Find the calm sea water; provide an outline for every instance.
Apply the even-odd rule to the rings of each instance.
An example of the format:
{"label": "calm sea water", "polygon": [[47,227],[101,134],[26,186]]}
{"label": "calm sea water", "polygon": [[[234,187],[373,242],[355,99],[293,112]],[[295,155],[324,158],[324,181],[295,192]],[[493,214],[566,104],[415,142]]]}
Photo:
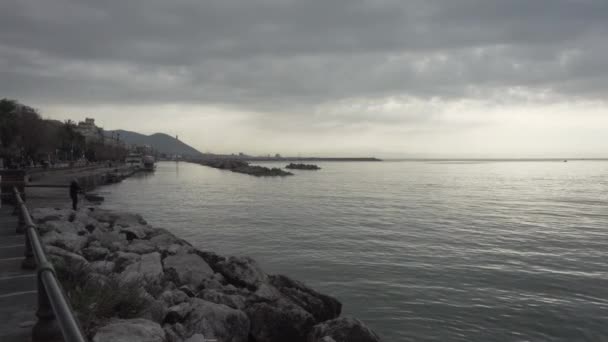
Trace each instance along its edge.
{"label": "calm sea water", "polygon": [[267,272],[287,274],[342,300],[345,314],[360,318],[373,328],[387,341],[608,341],[608,162],[579,161],[575,162],[425,162],[321,163],[322,171],[300,171],[288,178],[258,178],[186,163],[162,162],[153,175],[135,177],[101,190],[106,197],[106,207],[139,212],[153,225],[166,228],[200,248],[212,250],[224,255],[248,255],[257,259]]}

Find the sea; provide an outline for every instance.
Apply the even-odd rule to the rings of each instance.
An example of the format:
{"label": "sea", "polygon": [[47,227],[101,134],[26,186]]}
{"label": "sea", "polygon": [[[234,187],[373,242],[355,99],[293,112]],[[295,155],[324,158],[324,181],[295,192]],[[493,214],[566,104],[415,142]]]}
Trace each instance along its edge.
{"label": "sea", "polygon": [[[203,250],[211,250],[223,255],[252,256],[268,274],[285,274],[342,301],[344,315],[356,317],[377,332],[384,341],[608,341],[608,161],[521,160],[517,161],[427,161],[321,162],[319,171],[294,171],[294,177],[259,178],[184,162],[158,162],[155,173],[141,174],[100,190],[105,199],[104,208],[140,212],[152,226],[165,228]],[[287,163],[263,163],[270,167],[284,167]]]}

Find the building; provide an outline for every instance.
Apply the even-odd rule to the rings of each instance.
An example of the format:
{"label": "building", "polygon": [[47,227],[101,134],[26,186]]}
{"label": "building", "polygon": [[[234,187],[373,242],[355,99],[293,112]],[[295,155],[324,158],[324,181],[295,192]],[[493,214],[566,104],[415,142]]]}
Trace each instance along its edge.
{"label": "building", "polygon": [[76,131],[81,134],[85,137],[86,142],[103,142],[104,136],[103,129],[95,125],[95,120],[92,118],[87,118],[83,121],[79,122],[76,128]]}

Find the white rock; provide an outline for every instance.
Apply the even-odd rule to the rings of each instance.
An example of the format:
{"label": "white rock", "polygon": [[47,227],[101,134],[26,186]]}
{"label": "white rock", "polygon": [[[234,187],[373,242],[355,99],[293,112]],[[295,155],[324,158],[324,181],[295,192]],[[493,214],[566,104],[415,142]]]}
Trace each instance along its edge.
{"label": "white rock", "polygon": [[255,289],[259,286],[267,281],[267,276],[258,265],[256,261],[248,257],[231,257],[223,261],[218,262],[217,265],[218,271],[230,282],[240,286],[244,286]]}
{"label": "white rock", "polygon": [[92,342],[165,342],[166,340],[164,331],[159,324],[145,319],[132,319],[128,320],[116,320],[99,329],[93,338]]}
{"label": "white rock", "polygon": [[213,276],[214,272],[206,262],[199,256],[195,254],[180,253],[175,255],[169,256],[163,260],[165,272],[174,277],[174,282],[181,285],[186,284],[192,285],[195,290],[206,278]]}
{"label": "white rock", "polygon": [[183,324],[187,330],[195,334],[197,333],[202,334],[208,339],[214,339],[224,342],[247,342],[249,335],[249,320],[244,312],[230,308],[225,305],[217,304],[202,300],[194,297],[191,301],[192,310]]}
{"label": "white rock", "polygon": [[163,268],[161,262],[161,255],[157,252],[142,255],[140,261],[134,263],[127,266],[121,274],[121,280],[128,282],[137,279],[141,279],[148,283],[153,283],[157,284],[161,282],[163,274]]}
{"label": "white rock", "polygon": [[83,236],[78,235],[72,232],[57,233],[56,231],[51,231],[43,236],[42,239],[43,244],[57,246],[72,252],[80,252],[87,243],[87,238]]}
{"label": "white rock", "polygon": [[112,273],[115,267],[115,263],[114,262],[101,260],[102,261],[96,261],[89,264],[90,269],[94,272],[102,274],[108,274]]}

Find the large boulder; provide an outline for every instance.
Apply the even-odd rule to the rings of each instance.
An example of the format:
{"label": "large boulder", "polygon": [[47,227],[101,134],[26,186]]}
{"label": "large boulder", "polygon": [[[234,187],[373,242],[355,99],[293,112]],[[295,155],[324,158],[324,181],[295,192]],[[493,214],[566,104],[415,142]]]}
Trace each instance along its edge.
{"label": "large boulder", "polygon": [[163,268],[161,262],[161,258],[158,252],[151,253],[142,255],[140,260],[127,266],[121,274],[121,280],[127,282],[133,281],[139,279],[147,283],[159,284],[162,282],[163,274]]}
{"label": "large boulder", "polygon": [[214,273],[207,263],[198,255],[189,253],[179,253],[179,254],[168,256],[163,261],[165,271],[172,280],[175,283],[179,285],[191,285],[195,290],[202,284],[204,279],[207,278],[212,277]]}
{"label": "large boulder", "polygon": [[106,232],[99,230],[94,230],[91,235],[93,239],[99,241],[102,247],[107,248],[111,251],[116,251],[125,249],[127,245],[127,242],[125,234],[121,234],[117,232],[111,231]]}
{"label": "large boulder", "polygon": [[336,342],[377,342],[381,341],[377,335],[360,321],[356,319],[348,317],[343,317],[321,323],[315,326],[309,335],[308,342],[325,342],[330,338]]}
{"label": "large boulder", "polygon": [[208,290],[204,290],[198,293],[197,297],[205,300],[211,302],[219,304],[223,304],[232,308],[241,310],[245,308],[246,304],[246,299],[242,296],[234,294],[227,294],[215,289],[210,289]]}
{"label": "large boulder", "polygon": [[88,247],[83,249],[82,252],[83,255],[87,260],[92,261],[104,260],[105,259],[109,256],[110,252],[107,248],[101,247],[90,246]]}
{"label": "large boulder", "polygon": [[267,276],[258,265],[256,261],[248,257],[229,257],[228,259],[221,261],[216,264],[216,270],[220,273],[231,283],[238,286],[245,287],[254,290],[267,281]]}
{"label": "large boulder", "polygon": [[42,238],[43,244],[48,245],[56,246],[71,252],[80,252],[86,245],[88,241],[87,237],[81,236],[75,233],[71,232],[57,233],[56,231],[52,231],[45,234]]}
{"label": "large boulder", "polygon": [[135,240],[134,242],[128,245],[125,249],[125,251],[133,253],[141,254],[145,254],[150,253],[156,251],[156,247],[150,243],[146,240]]}
{"label": "large boulder", "polygon": [[71,214],[71,210],[67,209],[51,208],[35,208],[30,210],[30,214],[36,223],[42,223],[52,221],[66,221],[70,214]]}
{"label": "large boulder", "polygon": [[99,329],[93,338],[92,342],[166,342],[166,337],[164,331],[159,324],[145,319],[130,319],[128,320],[117,320],[113,321]]}
{"label": "large boulder", "polygon": [[284,295],[301,307],[313,315],[317,323],[336,318],[340,315],[342,306],[338,300],[332,297],[320,293],[306,286],[302,283],[291,279],[282,275],[273,275],[269,277],[269,283],[279,290]]}
{"label": "large boulder", "polygon": [[115,262],[116,268],[119,272],[123,270],[128,266],[139,261],[141,259],[141,255],[135,253],[131,253],[119,251],[120,252],[116,252],[113,256],[113,261]]}
{"label": "large boulder", "polygon": [[182,323],[190,335],[197,334],[203,334],[206,338],[224,342],[247,342],[249,337],[250,325],[248,317],[243,311],[236,310],[224,305],[213,303],[203,300],[194,297],[190,302],[191,306],[191,310],[187,316],[187,319]]}
{"label": "large boulder", "polygon": [[250,320],[251,327],[249,332],[255,341],[274,342],[282,342],[286,341],[295,342],[305,342],[307,336],[315,323],[313,316],[300,307],[286,300],[281,300],[274,302],[260,302],[249,305],[245,310]]}
{"label": "large boulder", "polygon": [[91,270],[92,271],[101,274],[108,274],[112,273],[115,268],[115,263],[110,261],[101,260],[99,261],[95,261],[90,263],[89,266]]}
{"label": "large boulder", "polygon": [[48,245],[50,246],[45,246],[45,250],[50,261],[54,264],[63,263],[66,265],[78,265],[83,267],[87,267],[88,263],[86,259],[80,255],[75,253],[70,252],[64,249],[54,246]]}

